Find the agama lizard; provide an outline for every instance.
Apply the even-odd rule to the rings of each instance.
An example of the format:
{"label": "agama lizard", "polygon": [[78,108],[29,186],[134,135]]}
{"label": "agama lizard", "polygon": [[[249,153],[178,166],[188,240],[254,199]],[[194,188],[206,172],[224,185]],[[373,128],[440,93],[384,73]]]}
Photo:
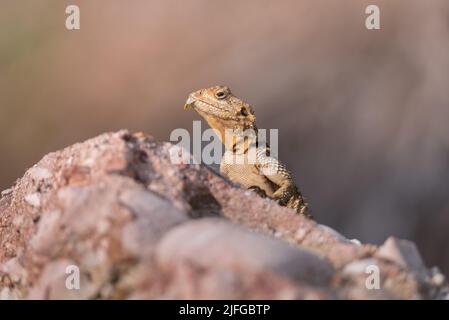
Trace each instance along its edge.
{"label": "agama lizard", "polygon": [[[205,119],[221,140],[225,147],[225,153],[220,165],[220,173],[232,181],[248,189],[252,189],[262,196],[276,200],[281,205],[293,209],[298,213],[312,219],[307,203],[299,191],[286,167],[275,158],[270,156],[270,147],[264,142],[259,141],[255,121],[255,116],[251,106],[233,95],[227,86],[217,86],[206,89],[199,90],[190,94],[184,108],[192,107],[196,111]],[[253,151],[254,161],[235,161],[236,157],[229,157],[229,155],[248,155]],[[251,130],[254,134],[245,134]],[[246,157],[251,160],[250,156]],[[230,136],[229,132],[233,132]]]}

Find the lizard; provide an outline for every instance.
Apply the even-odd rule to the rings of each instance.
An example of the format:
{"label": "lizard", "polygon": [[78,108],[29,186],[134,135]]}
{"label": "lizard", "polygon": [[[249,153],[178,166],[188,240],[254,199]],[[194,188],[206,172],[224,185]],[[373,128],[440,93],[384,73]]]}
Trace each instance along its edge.
{"label": "lizard", "polygon": [[[247,189],[251,189],[263,197],[267,197],[276,201],[281,205],[292,209],[308,218],[313,219],[308,204],[298,189],[285,165],[274,157],[270,156],[270,147],[266,142],[260,140],[255,122],[255,116],[252,106],[233,95],[230,89],[225,86],[215,86],[206,89],[202,89],[191,93],[185,102],[184,109],[193,108],[199,115],[203,117],[219,138],[225,147],[225,152],[220,164],[220,174]],[[236,161],[235,155],[244,155],[244,161]],[[253,159],[248,155],[254,155]],[[247,161],[252,159],[255,161]]]}

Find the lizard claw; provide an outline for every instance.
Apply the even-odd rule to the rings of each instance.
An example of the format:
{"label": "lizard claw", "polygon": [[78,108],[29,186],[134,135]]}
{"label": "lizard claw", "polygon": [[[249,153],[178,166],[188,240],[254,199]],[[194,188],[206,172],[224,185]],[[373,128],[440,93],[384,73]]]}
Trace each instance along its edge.
{"label": "lizard claw", "polygon": [[248,189],[253,191],[260,196],[260,197],[265,198],[267,197],[266,192],[259,187],[255,186],[253,186]]}
{"label": "lizard claw", "polygon": [[273,200],[274,200],[281,206],[286,206],[287,204],[289,199],[284,197],[279,197],[281,198],[273,198]]}

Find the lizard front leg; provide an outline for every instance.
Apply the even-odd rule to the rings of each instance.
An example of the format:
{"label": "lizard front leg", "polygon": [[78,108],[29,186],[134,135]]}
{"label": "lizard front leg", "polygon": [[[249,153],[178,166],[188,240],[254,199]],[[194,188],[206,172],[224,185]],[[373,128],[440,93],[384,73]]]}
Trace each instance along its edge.
{"label": "lizard front leg", "polygon": [[261,174],[262,174],[269,180],[279,187],[277,188],[271,197],[276,200],[277,200],[280,205],[289,207],[301,214],[305,214],[307,216],[311,216],[308,212],[308,206],[295,184],[290,174],[284,165],[280,161],[273,157],[267,156],[269,153],[269,148],[264,148],[257,151],[257,166]]}
{"label": "lizard front leg", "polygon": [[297,191],[296,187],[286,167],[275,158],[267,155],[270,151],[269,148],[262,148],[257,150],[256,157],[256,166],[261,174],[265,176],[269,180],[278,186],[271,198],[278,200],[281,205],[286,205],[290,197],[296,193]]}
{"label": "lizard front leg", "polygon": [[[286,206],[292,196],[294,196],[298,192],[296,187],[292,180],[290,179],[285,179],[285,178],[280,182],[279,187],[274,193],[272,197],[277,200],[280,205],[285,206]],[[277,180],[275,177],[271,176],[270,177],[266,177],[272,181]]]}

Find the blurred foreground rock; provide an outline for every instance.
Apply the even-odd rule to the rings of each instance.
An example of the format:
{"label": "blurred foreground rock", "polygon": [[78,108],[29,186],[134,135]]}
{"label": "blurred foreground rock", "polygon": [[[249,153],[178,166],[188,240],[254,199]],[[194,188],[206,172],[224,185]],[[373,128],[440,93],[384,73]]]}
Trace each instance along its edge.
{"label": "blurred foreground rock", "polygon": [[[172,164],[169,156],[173,144],[158,142],[144,135],[133,135],[126,131],[105,134],[47,155],[10,189],[3,191],[0,203],[0,299],[124,299],[170,299],[232,299],[245,298],[268,299],[442,299],[448,296],[447,282],[437,268],[427,269],[413,243],[391,238],[380,248],[348,240],[330,228],[305,219],[267,199],[263,199],[226,181],[209,168],[201,165]],[[79,269],[80,289],[73,289],[75,271]],[[379,270],[378,289],[374,278]]]}

